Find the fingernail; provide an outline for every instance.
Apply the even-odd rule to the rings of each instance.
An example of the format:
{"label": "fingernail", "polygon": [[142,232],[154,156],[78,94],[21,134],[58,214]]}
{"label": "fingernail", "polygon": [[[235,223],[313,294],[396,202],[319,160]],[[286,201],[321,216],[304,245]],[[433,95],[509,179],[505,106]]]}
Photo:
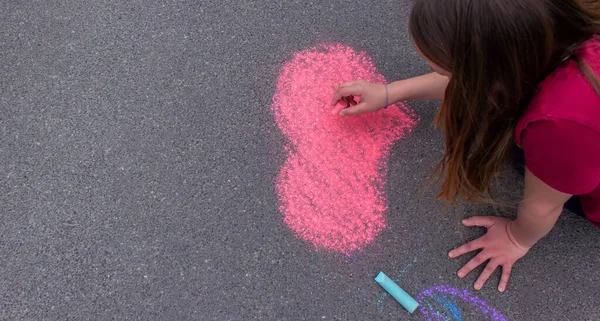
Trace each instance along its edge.
{"label": "fingernail", "polygon": [[476,283],[474,286],[475,290],[480,290],[482,286],[480,285],[482,284]]}
{"label": "fingernail", "polygon": [[455,257],[454,256],[454,253],[453,252],[449,252],[448,256],[451,258]]}
{"label": "fingernail", "polygon": [[463,276],[462,272],[458,272],[457,274],[459,278],[463,278]]}
{"label": "fingernail", "polygon": [[504,289],[506,288],[500,287],[497,289],[501,292],[504,292],[506,290]]}

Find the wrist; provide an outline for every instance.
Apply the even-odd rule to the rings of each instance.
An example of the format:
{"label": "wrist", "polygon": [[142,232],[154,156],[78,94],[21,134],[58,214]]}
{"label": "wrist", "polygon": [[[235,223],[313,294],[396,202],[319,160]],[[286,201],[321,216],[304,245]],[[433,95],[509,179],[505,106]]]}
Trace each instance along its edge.
{"label": "wrist", "polygon": [[387,83],[383,86],[385,86],[385,104],[384,108],[386,108],[390,105],[389,98],[389,94],[388,85]]}
{"label": "wrist", "polygon": [[387,84],[388,106],[399,102],[403,102],[411,99],[409,94],[407,91],[407,85],[405,84],[406,80],[400,80]]}
{"label": "wrist", "polygon": [[520,233],[514,233],[514,225],[517,221],[510,220],[506,226],[506,231],[507,235],[510,240],[515,246],[516,247],[524,251],[528,251],[537,241],[538,240],[529,240],[528,242],[519,238],[517,235]]}

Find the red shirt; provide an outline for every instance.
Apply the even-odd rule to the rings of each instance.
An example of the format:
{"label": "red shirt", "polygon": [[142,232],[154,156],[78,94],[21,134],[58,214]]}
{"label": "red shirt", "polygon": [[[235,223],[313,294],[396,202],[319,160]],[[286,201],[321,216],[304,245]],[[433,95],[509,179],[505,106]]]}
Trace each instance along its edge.
{"label": "red shirt", "polygon": [[[516,142],[524,149],[526,166],[535,176],[553,188],[561,192],[580,196],[581,204],[586,217],[596,226],[600,228],[600,99],[589,82],[580,70],[577,63],[571,59],[562,64],[539,85],[539,91],[519,122],[516,131]],[[582,59],[592,68],[600,80],[600,40],[594,38],[586,42],[575,54]]]}

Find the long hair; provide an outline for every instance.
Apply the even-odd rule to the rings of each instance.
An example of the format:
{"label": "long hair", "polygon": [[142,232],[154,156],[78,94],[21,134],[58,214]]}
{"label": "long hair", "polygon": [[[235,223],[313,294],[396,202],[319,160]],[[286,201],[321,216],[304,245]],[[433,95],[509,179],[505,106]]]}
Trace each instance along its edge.
{"label": "long hair", "polygon": [[446,152],[433,173],[443,182],[438,198],[443,198],[450,204],[456,203],[458,198],[470,201],[486,201],[489,184],[504,167],[514,143],[514,134],[517,123],[535,94],[538,84],[565,60],[574,59],[600,96],[600,86],[590,67],[573,54],[581,44],[600,32],[600,13],[598,0],[416,0],[409,20],[409,31],[415,44],[424,56],[447,71],[451,73],[444,99],[435,120],[436,127],[440,126],[445,134]]}

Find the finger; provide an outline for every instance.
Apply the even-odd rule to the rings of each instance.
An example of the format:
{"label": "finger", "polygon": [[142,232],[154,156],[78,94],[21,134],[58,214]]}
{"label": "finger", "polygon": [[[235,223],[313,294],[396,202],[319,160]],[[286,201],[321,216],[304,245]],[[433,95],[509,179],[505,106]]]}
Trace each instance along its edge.
{"label": "finger", "polygon": [[356,96],[361,95],[362,91],[361,92],[361,87],[357,85],[349,85],[351,86],[342,87],[338,88],[334,94],[331,104],[331,105],[335,105],[342,97],[347,96]]}
{"label": "finger", "polygon": [[354,106],[346,108],[341,110],[339,114],[341,116],[348,116],[357,115],[363,113],[366,106],[367,105],[363,102],[360,103]]}
{"label": "finger", "polygon": [[341,111],[345,109],[347,105],[346,103],[340,100],[338,103],[336,103],[331,111],[332,115],[334,115],[339,116]]}
{"label": "finger", "polygon": [[489,256],[488,256],[482,252],[476,256],[472,259],[462,268],[457,273],[460,278],[463,278],[474,269],[489,259]]}
{"label": "finger", "polygon": [[345,96],[341,98],[341,102],[342,101],[346,103],[346,107],[354,106],[358,104],[355,100],[354,97],[355,96]]}
{"label": "finger", "polygon": [[333,98],[332,99],[332,105],[333,105],[343,97],[350,96],[360,95],[361,90],[360,89],[361,87],[357,85],[351,85],[343,87],[339,87],[334,94]]}
{"label": "finger", "polygon": [[338,100],[337,102],[334,106],[334,107],[331,111],[332,115],[340,116],[344,116],[345,115],[339,113],[346,108],[357,105],[356,101],[354,101],[353,96],[345,96]]}
{"label": "finger", "polygon": [[357,84],[357,81],[349,81],[351,82],[346,82],[341,84],[339,87],[346,87],[351,86]]}
{"label": "finger", "polygon": [[486,216],[475,216],[463,220],[462,223],[466,226],[479,226],[487,228],[491,227],[495,222],[494,217]]}
{"label": "finger", "polygon": [[476,239],[463,245],[457,248],[456,248],[449,252],[449,257],[451,258],[455,258],[467,253],[477,250],[481,249],[483,247],[480,238]]}
{"label": "finger", "polygon": [[502,273],[498,289],[500,292],[504,292],[507,286],[512,268],[512,264],[505,264],[502,268]]}
{"label": "finger", "polygon": [[493,261],[490,261],[486,266],[485,268],[476,281],[474,287],[476,290],[480,290],[498,266],[498,264]]}

